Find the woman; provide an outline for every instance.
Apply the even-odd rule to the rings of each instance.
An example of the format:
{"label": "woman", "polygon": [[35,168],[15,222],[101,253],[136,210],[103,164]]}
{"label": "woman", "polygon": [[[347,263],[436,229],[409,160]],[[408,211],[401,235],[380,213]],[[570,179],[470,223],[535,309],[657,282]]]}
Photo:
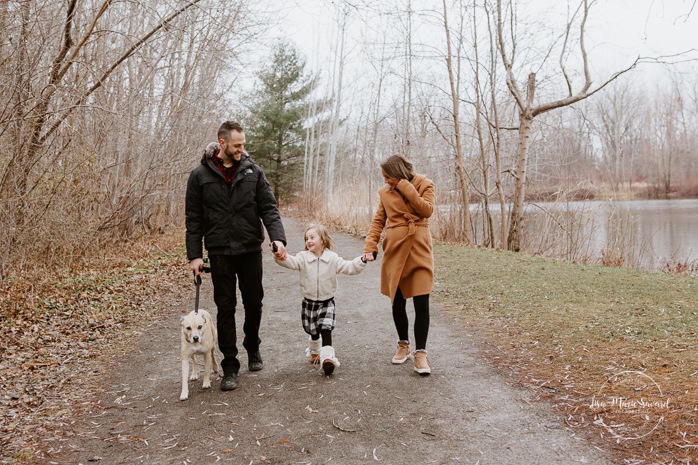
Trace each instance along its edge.
{"label": "woman", "polygon": [[421,375],[430,375],[430,368],[427,362],[426,345],[429,327],[429,296],[433,287],[433,260],[431,236],[427,220],[432,214],[434,206],[434,183],[423,175],[414,173],[412,164],[400,155],[392,155],[380,165],[386,185],[378,191],[380,201],[365,242],[363,258],[367,261],[374,260],[373,253],[378,251],[378,243],[385,228],[385,235],[382,246],[384,253],[381,269],[381,293],[391,298],[392,312],[399,339],[397,350],[391,362],[400,365],[411,357],[408,329],[409,324],[406,309],[406,299],[412,298],[415,310],[414,335],[415,343],[414,370]]}

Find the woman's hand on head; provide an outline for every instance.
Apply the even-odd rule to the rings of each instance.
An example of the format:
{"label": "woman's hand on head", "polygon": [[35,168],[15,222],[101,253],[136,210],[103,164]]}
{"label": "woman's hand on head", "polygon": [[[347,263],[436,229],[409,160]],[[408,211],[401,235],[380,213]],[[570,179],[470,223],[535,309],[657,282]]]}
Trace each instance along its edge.
{"label": "woman's hand on head", "polygon": [[409,183],[409,181],[405,179],[397,179],[395,184],[393,187],[393,189],[400,191],[401,187],[402,187],[406,184],[404,183]]}

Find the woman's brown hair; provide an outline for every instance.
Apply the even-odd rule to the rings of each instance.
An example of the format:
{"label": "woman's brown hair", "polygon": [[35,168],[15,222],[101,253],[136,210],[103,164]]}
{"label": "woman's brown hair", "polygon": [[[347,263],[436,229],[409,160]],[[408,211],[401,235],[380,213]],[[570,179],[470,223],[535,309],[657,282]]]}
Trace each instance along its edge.
{"label": "woman's brown hair", "polygon": [[393,179],[401,179],[412,180],[415,174],[413,170],[413,164],[401,155],[392,155],[381,163],[381,168],[384,174]]}

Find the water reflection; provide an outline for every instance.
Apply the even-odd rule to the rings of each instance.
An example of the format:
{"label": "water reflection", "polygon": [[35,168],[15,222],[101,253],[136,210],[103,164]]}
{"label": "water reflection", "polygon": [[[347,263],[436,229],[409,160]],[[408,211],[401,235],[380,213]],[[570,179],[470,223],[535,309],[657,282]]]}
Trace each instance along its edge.
{"label": "water reflection", "polygon": [[689,199],[685,200],[668,200],[616,202],[618,208],[624,209],[630,214],[637,230],[637,235],[643,242],[642,262],[644,266],[654,268],[666,261],[681,262],[698,260],[698,199]]}
{"label": "water reflection", "polygon": [[[526,205],[526,231],[524,249],[530,252],[586,262],[657,269],[682,263],[698,264],[698,199],[676,200],[590,201],[559,203],[538,203]],[[481,231],[482,212],[473,211],[473,217],[476,231]]]}

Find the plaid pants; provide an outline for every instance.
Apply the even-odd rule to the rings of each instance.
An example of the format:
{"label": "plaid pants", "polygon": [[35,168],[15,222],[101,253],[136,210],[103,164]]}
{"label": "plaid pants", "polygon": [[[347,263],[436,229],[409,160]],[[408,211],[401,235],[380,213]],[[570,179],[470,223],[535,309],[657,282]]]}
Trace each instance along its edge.
{"label": "plaid pants", "polygon": [[302,305],[302,312],[301,316],[302,320],[303,328],[307,334],[315,337],[319,336],[321,330],[333,330],[335,327],[335,307],[334,298],[323,301],[315,301],[304,298]]}

